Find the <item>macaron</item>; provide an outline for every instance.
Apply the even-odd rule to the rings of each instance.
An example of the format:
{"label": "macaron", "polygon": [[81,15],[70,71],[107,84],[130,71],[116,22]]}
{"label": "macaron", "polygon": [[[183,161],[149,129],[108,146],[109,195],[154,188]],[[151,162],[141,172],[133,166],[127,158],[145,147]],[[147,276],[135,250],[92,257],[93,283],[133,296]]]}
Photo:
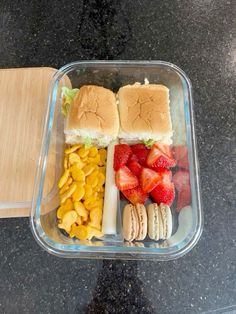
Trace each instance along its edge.
{"label": "macaron", "polygon": [[139,225],[138,234],[135,239],[136,240],[144,240],[147,234],[147,214],[145,206],[142,204],[136,204],[136,209],[138,221]]}
{"label": "macaron", "polygon": [[132,241],[137,237],[139,230],[138,232],[139,227],[136,209],[134,205],[130,204],[128,204],[124,207],[123,212],[123,235],[125,240],[128,241]]}
{"label": "macaron", "polygon": [[163,230],[163,234],[162,239],[169,239],[171,237],[172,231],[172,216],[170,208],[168,205],[161,203],[159,206],[160,211],[162,219]]}
{"label": "macaron", "polygon": [[145,206],[141,204],[131,205],[133,204],[128,204],[124,207],[123,212],[123,235],[125,240],[130,242],[134,240],[144,240],[147,234],[147,214]]}
{"label": "macaron", "polygon": [[160,240],[160,239],[164,240],[170,238],[170,237],[172,233],[172,217],[170,207],[167,205],[162,203],[158,206],[159,205],[155,203],[148,205],[148,234],[150,238],[156,241]]}
{"label": "macaron", "polygon": [[160,239],[159,234],[159,208],[157,203],[151,203],[153,204],[149,204],[148,209],[148,234],[151,240],[152,239],[157,241]]}

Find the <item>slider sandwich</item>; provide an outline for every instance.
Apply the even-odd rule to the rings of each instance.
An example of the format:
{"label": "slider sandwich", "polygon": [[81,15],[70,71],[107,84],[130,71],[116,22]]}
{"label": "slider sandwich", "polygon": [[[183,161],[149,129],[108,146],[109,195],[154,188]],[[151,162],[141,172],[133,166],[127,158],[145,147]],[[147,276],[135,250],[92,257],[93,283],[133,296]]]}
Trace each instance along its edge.
{"label": "slider sandwich", "polygon": [[118,99],[118,105],[120,117],[120,123],[119,138],[123,141],[129,144],[133,144],[139,142],[143,142],[150,145],[155,142],[159,142],[170,145],[172,142],[171,138],[173,134],[170,112],[169,101],[169,90],[165,85],[149,84],[142,85],[138,84],[133,85],[127,85],[119,89],[117,97]]}
{"label": "slider sandwich", "polygon": [[119,127],[119,117],[117,107],[115,94],[110,90],[100,86],[86,85],[81,87],[75,96],[71,104],[66,118],[64,131],[67,144],[73,144],[80,143],[88,145],[95,145],[99,147],[107,147],[109,143],[117,138]]}

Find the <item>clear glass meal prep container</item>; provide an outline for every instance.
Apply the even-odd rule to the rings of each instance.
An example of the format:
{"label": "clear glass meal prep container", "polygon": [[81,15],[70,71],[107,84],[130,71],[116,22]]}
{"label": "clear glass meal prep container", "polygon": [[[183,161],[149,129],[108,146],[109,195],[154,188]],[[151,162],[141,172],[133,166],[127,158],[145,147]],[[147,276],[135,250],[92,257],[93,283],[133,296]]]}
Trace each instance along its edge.
{"label": "clear glass meal prep container", "polygon": [[[80,258],[103,258],[168,260],[178,258],[192,249],[200,237],[202,230],[203,221],[200,197],[198,163],[196,151],[196,144],[194,128],[193,109],[192,89],[190,81],[184,72],[179,68],[171,63],[160,61],[82,61],[68,64],[57,71],[53,78],[46,112],[44,129],[32,204],[30,221],[33,234],[38,243],[47,251],[61,257]],[[168,241],[156,242],[148,239],[144,241],[132,243],[124,242],[122,236],[121,212],[123,207],[121,202],[117,212],[117,236],[105,236],[104,240],[81,241],[67,237],[57,226],[56,212],[59,202],[57,182],[63,171],[63,163],[65,143],[63,130],[64,124],[64,117],[61,112],[61,90],[62,86],[77,88],[89,84],[100,85],[111,89],[115,92],[123,85],[143,82],[146,77],[150,83],[164,84],[170,89],[170,107],[174,134],[173,139],[173,145],[186,145],[188,150],[189,167],[192,203],[190,207],[186,208],[178,214],[175,210],[176,202],[171,206],[173,221],[173,235]]]}

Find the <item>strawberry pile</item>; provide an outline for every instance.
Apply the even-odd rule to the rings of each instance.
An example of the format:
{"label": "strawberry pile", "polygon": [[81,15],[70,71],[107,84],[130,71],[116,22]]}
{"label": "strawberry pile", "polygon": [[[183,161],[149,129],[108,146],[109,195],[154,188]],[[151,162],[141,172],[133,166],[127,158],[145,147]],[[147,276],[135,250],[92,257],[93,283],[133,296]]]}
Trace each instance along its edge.
{"label": "strawberry pile", "polygon": [[168,169],[175,166],[176,162],[172,155],[171,148],[167,145],[158,143],[154,143],[151,149],[147,148],[144,144],[137,144],[130,146],[126,144],[120,144],[115,146],[114,159],[113,167],[115,171],[115,181],[118,188],[127,199],[133,204],[140,203],[144,204],[149,196],[149,193],[154,202],[159,204],[164,203],[170,206],[174,200],[175,190],[172,180],[172,172]]}

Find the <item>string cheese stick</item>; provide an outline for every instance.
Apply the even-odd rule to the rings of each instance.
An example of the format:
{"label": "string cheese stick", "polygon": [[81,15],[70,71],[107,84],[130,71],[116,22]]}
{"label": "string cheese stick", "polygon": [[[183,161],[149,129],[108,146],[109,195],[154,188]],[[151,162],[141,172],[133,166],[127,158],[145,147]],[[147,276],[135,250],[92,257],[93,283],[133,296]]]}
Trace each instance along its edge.
{"label": "string cheese stick", "polygon": [[105,192],[104,201],[103,214],[102,231],[104,235],[109,234],[111,235],[116,234],[116,228],[117,210],[118,190],[115,184],[115,173],[113,169],[114,147],[118,142],[113,141],[109,145],[107,150],[107,154],[106,177]]}

